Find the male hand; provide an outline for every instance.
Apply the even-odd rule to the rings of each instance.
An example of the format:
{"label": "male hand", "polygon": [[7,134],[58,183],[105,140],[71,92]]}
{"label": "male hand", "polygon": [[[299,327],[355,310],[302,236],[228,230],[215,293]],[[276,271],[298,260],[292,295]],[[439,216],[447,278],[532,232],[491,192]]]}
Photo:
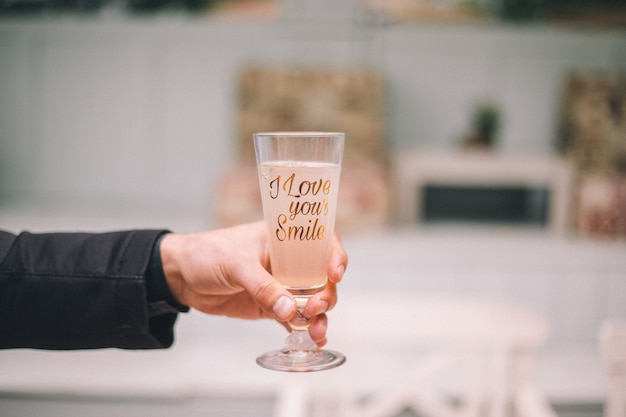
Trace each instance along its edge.
{"label": "male hand", "polygon": [[[270,266],[265,223],[257,222],[234,227],[191,234],[166,234],[161,243],[161,256],[166,279],[173,296],[180,303],[205,313],[244,319],[274,318],[289,329],[287,322],[297,313],[294,297],[268,272]],[[334,307],[337,301],[336,284],[340,282],[347,266],[347,255],[337,235],[334,235],[328,269],[328,282],[325,289],[310,298],[304,311],[304,316],[311,319],[309,330],[312,339],[321,347],[326,343],[327,312]]]}

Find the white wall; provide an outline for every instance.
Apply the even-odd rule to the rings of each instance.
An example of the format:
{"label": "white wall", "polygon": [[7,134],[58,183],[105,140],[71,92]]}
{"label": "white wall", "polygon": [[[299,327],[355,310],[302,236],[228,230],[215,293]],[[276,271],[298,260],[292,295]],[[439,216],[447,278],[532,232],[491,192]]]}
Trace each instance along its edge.
{"label": "white wall", "polygon": [[2,88],[1,128],[3,188],[11,194],[36,198],[87,198],[146,199],[150,200],[177,199],[208,205],[207,200],[213,191],[219,174],[231,159],[234,76],[246,50],[245,36],[228,26],[213,25],[155,24],[140,22],[123,23],[72,21],[67,22],[14,24],[6,23],[0,27],[0,56],[11,58],[2,60],[0,76]]}
{"label": "white wall", "polygon": [[399,146],[446,148],[458,144],[461,137],[467,131],[471,106],[481,99],[491,99],[501,106],[504,117],[499,147],[505,152],[547,153],[554,149],[560,90],[565,77],[573,70],[625,71],[626,67],[626,35],[585,31],[568,31],[551,28],[509,26],[511,27],[469,27],[454,29],[438,27],[415,27],[393,28],[383,32],[385,47],[385,73],[391,86],[390,128],[392,141]]}
{"label": "white wall", "polygon": [[564,76],[572,69],[625,70],[626,61],[626,34],[607,31],[573,31],[534,26],[444,26],[430,25],[368,26],[349,16],[349,7],[342,17],[324,20],[314,13],[297,18],[291,8],[288,21],[260,22],[168,16],[149,19],[52,17],[29,20],[0,20],[0,198],[34,201],[89,201],[111,206],[135,201],[196,206],[211,215],[211,205],[221,173],[234,162],[236,83],[238,70],[248,63],[370,67],[380,71],[388,87],[388,140],[393,149],[447,148],[456,146],[468,126],[471,106],[479,99],[489,97],[502,105],[505,119],[499,147],[506,152],[551,153],[555,131],[559,89]]}

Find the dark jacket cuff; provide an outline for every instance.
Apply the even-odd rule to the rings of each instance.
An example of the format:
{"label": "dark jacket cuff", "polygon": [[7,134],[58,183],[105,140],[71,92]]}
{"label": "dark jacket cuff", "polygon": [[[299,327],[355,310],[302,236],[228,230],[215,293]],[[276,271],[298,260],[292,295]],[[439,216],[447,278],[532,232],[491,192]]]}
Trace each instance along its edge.
{"label": "dark jacket cuff", "polygon": [[173,296],[167,283],[162,264],[160,252],[161,239],[170,232],[166,231],[159,235],[154,244],[152,250],[148,270],[146,274],[146,283],[148,307],[149,317],[154,317],[169,313],[188,312],[190,308],[177,302]]}

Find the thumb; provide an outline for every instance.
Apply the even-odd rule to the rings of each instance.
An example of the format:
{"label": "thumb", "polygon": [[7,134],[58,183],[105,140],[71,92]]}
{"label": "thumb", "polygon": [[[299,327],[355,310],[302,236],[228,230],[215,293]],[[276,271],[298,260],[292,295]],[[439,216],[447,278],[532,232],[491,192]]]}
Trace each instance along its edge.
{"label": "thumb", "polygon": [[295,315],[296,309],[296,303],[292,295],[268,272],[259,264],[250,263],[248,267],[243,270],[239,271],[239,283],[262,309],[279,321],[288,321]]}

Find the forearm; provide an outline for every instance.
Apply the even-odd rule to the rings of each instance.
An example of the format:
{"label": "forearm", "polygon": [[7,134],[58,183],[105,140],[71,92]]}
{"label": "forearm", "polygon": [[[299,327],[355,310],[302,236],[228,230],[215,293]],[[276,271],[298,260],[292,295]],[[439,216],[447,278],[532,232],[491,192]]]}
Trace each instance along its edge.
{"label": "forearm", "polygon": [[110,347],[129,348],[160,348],[170,346],[173,340],[173,327],[177,311],[161,301],[162,291],[157,291],[150,285],[150,261],[154,244],[163,231],[135,231],[95,234],[74,233],[68,234],[35,234],[23,233],[18,236],[0,232],[0,348],[23,347],[53,349],[76,349]]}

